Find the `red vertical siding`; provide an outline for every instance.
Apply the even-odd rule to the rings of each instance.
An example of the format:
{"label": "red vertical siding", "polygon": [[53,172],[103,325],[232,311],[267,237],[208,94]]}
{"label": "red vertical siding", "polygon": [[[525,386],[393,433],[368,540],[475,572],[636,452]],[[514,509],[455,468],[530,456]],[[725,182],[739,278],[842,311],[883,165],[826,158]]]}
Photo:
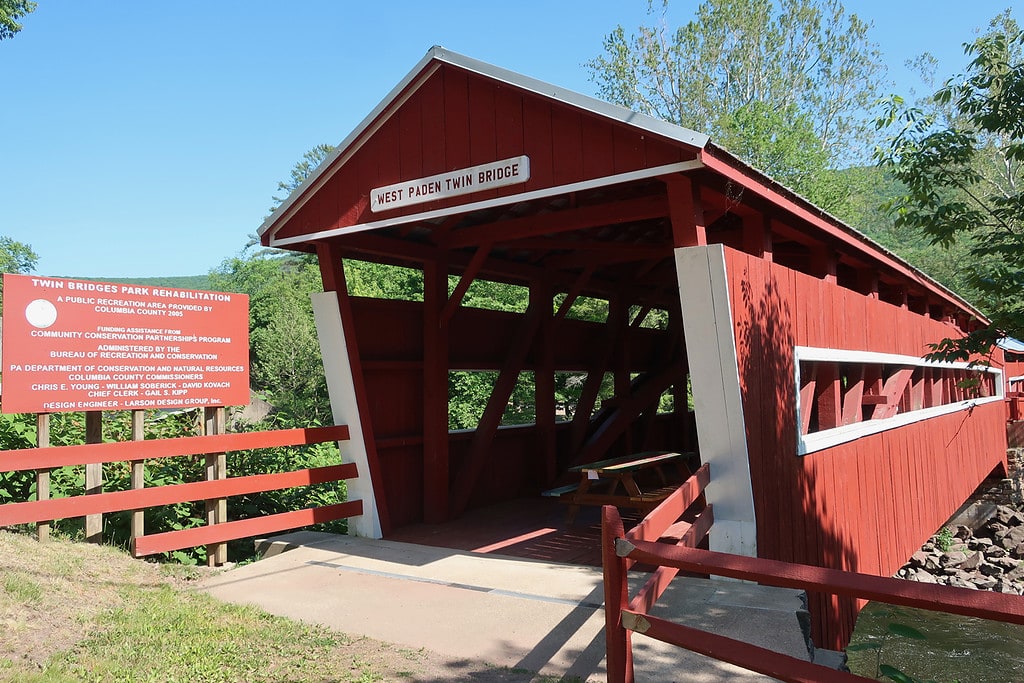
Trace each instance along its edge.
{"label": "red vertical siding", "polygon": [[[793,347],[799,345],[921,356],[928,351],[924,344],[953,334],[953,327],[747,254],[726,248],[727,267],[738,354],[758,529],[759,556],[889,576],[944,522],[994,468],[1005,467],[1004,407],[997,402],[891,430],[804,456],[797,456]],[[848,637],[856,605],[851,600],[836,604],[844,620],[828,619],[830,600],[816,599],[815,603],[819,642],[839,645]]]}
{"label": "red vertical siding", "polygon": [[[440,68],[397,101],[401,104],[371,124],[367,132],[348,149],[330,179],[275,233],[279,239],[510,195],[692,159],[696,152],[650,136],[629,127],[516,89],[455,68]],[[369,211],[369,192],[372,188],[521,155],[530,157],[531,177],[526,183],[406,207],[378,214]]]}

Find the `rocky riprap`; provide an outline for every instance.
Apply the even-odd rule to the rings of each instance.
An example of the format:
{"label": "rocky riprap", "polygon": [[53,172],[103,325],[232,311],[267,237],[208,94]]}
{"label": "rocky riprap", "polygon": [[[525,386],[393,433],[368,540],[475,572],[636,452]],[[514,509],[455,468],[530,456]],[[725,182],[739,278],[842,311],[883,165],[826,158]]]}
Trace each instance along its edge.
{"label": "rocky riprap", "polygon": [[897,573],[898,577],[920,582],[1015,594],[1024,594],[1024,499],[1022,495],[1024,480],[1024,451],[1016,448],[1009,453],[1011,477],[987,483],[967,507],[946,527],[930,539]]}

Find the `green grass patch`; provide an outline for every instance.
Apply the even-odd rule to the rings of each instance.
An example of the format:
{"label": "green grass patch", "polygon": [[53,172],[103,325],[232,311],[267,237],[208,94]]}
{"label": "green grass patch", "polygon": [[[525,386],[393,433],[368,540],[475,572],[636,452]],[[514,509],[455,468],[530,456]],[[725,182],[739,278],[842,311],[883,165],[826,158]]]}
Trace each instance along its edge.
{"label": "green grass patch", "polygon": [[41,586],[23,574],[17,573],[13,573],[4,577],[4,591],[15,601],[25,603],[32,603],[37,602],[43,597],[43,590]]}
{"label": "green grass patch", "polygon": [[211,683],[235,681],[298,681],[331,679],[345,680],[353,662],[336,655],[336,649],[346,643],[345,637],[323,629],[272,616],[254,608],[222,604],[203,594],[179,592],[166,587],[138,589],[128,601],[128,606],[111,611],[99,618],[96,631],[69,652],[55,657],[46,673],[80,680],[176,682],[207,681]]}

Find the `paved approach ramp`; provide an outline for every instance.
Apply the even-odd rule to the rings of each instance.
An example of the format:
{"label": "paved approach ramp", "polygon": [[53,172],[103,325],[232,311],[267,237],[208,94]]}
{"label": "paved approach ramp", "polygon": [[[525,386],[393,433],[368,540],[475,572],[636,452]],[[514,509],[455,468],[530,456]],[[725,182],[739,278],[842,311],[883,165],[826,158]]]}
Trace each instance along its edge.
{"label": "paved approach ramp", "polygon": [[[479,659],[494,665],[595,681],[605,679],[603,589],[600,569],[503,557],[410,544],[312,532],[300,532],[272,538],[267,558],[228,570],[205,581],[201,589],[224,601],[256,605],[271,613],[321,624],[342,632],[417,648],[424,647],[455,659]],[[677,577],[653,613],[805,659],[812,658],[799,620],[805,605],[799,591],[720,581]],[[773,680],[634,634],[637,681],[762,681]]]}

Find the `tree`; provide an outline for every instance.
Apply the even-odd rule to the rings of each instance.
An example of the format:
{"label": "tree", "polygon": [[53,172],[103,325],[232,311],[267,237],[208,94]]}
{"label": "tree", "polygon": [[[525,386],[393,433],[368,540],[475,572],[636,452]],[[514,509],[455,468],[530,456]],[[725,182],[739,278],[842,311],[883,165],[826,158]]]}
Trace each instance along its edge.
{"label": "tree", "polygon": [[[39,258],[30,246],[15,240],[7,236],[0,236],[0,272],[5,273],[25,274],[34,271]],[[2,282],[0,282],[0,302],[2,302]]]}
{"label": "tree", "polygon": [[271,213],[295,190],[302,184],[305,180],[322,162],[326,160],[335,149],[335,146],[328,144],[319,144],[304,153],[302,159],[292,168],[288,181],[279,181],[277,189],[285,193],[284,197],[273,196],[274,204],[271,208]]}
{"label": "tree", "polygon": [[7,273],[18,273],[22,274],[34,271],[39,257],[30,246],[15,240],[7,236],[0,236],[0,272]]}
{"label": "tree", "polygon": [[36,3],[26,0],[0,0],[0,40],[11,38],[22,29],[22,25],[17,21],[36,9]]}
{"label": "tree", "polygon": [[666,23],[667,0],[663,2],[660,24],[640,27],[636,35],[628,36],[620,25],[604,40],[604,54],[588,63],[601,97],[636,110],[710,135],[736,154],[831,211],[843,192],[822,185],[823,175],[833,187],[840,179],[825,172],[832,166],[867,158],[866,113],[877,97],[877,83],[884,70],[877,47],[868,39],[868,24],[845,12],[839,0],[708,0],[697,8],[694,20],[672,31]]}
{"label": "tree", "polygon": [[263,251],[252,255],[244,255],[226,260],[210,277],[212,287],[217,290],[243,292],[250,296],[250,332],[251,382],[254,389],[264,394],[275,407],[301,424],[324,423],[331,417],[326,384],[313,317],[310,293],[321,290],[319,270],[315,264],[283,258],[270,251]]}
{"label": "tree", "polygon": [[892,202],[896,225],[916,230],[929,237],[933,244],[962,249],[967,257],[962,264],[969,284],[980,294],[980,305],[991,320],[991,324],[960,339],[946,339],[934,346],[936,357],[965,360],[973,354],[986,352],[999,336],[1024,337],[1024,200],[1021,165],[1024,160],[1024,34],[1006,11],[991,22],[987,32],[965,46],[965,53],[973,58],[965,73],[948,79],[925,106],[907,106],[901,98],[893,97],[876,125],[898,129],[877,153],[878,162],[906,186],[906,191]]}

